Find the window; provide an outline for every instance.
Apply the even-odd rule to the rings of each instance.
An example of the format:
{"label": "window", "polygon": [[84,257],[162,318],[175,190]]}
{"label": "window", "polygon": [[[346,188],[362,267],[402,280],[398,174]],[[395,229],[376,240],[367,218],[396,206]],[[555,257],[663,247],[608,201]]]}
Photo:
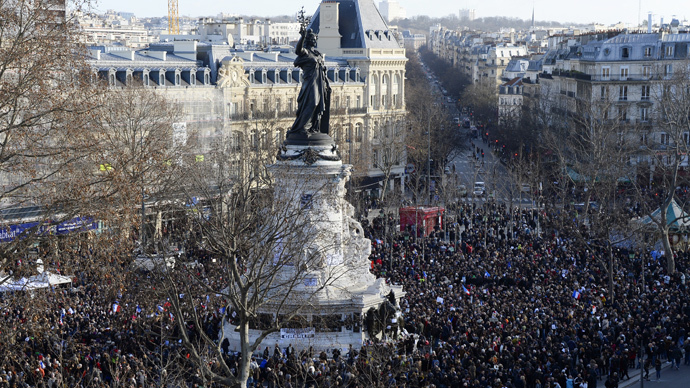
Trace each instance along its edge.
{"label": "window", "polygon": [[333,73],[333,78],[334,82],[339,82],[339,74],[338,69],[335,69]]}
{"label": "window", "polygon": [[603,67],[602,70],[602,79],[606,80],[610,79],[610,67]]}
{"label": "window", "polygon": [[601,100],[606,100],[609,98],[608,91],[608,87],[606,86],[601,86]]}
{"label": "window", "polygon": [[625,106],[621,106],[619,107],[618,108],[618,117],[620,121],[627,121],[627,107]]}
{"label": "window", "polygon": [[665,56],[669,57],[673,56],[673,46],[671,45],[666,45],[665,48]]}
{"label": "window", "polygon": [[362,125],[361,123],[357,123],[355,127],[355,141],[357,142],[361,142],[362,140]]}
{"label": "window", "polygon": [[300,201],[301,205],[301,208],[305,210],[312,209],[313,203],[313,194],[303,194],[301,197]]}
{"label": "window", "polygon": [[648,85],[643,85],[641,88],[641,100],[645,100],[645,101],[650,99],[650,86]]}
{"label": "window", "polygon": [[149,86],[150,82],[149,84],[149,76],[148,74],[144,74],[143,77],[143,85],[145,86]]}
{"label": "window", "polygon": [[664,75],[666,76],[670,76],[673,72],[672,68],[672,64],[666,64],[664,67]]}
{"label": "window", "polygon": [[348,108],[349,110],[350,104],[350,96],[346,96],[346,108]]}
{"label": "window", "polygon": [[684,144],[686,145],[690,145],[690,133],[688,132],[684,132],[682,135]]}
{"label": "window", "polygon": [[210,77],[209,73],[205,73],[204,76],[204,84],[206,85],[210,84]]}
{"label": "window", "polygon": [[624,101],[627,100],[628,87],[625,85],[621,85],[619,88],[619,99],[620,101]]}
{"label": "window", "polygon": [[180,75],[178,72],[175,76],[175,85],[178,86],[180,85]]}
{"label": "window", "polygon": [[621,54],[622,58],[629,58],[630,56],[630,48],[626,47],[623,47],[622,50]]}
{"label": "window", "polygon": [[644,56],[647,57],[651,57],[652,55],[652,47],[645,47],[644,50]]}
{"label": "window", "polygon": [[647,122],[649,119],[649,108],[645,107],[641,107],[640,110],[640,121],[643,122]]}
{"label": "window", "polygon": [[644,78],[651,78],[652,72],[651,66],[643,66],[643,74]]}
{"label": "window", "polygon": [[659,134],[660,144],[664,145],[668,145],[670,137],[669,136],[667,133],[661,133]]}
{"label": "window", "polygon": [[621,67],[620,72],[621,81],[622,80],[627,80],[628,78],[629,72],[629,68],[627,67]]}

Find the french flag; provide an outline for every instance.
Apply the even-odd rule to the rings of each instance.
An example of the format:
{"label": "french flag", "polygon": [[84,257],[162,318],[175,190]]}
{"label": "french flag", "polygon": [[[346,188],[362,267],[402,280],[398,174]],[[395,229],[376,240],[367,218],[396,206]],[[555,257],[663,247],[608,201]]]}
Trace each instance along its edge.
{"label": "french flag", "polygon": [[581,295],[579,291],[575,290],[572,295],[572,297],[576,299],[580,299]]}
{"label": "french flag", "polygon": [[470,295],[470,291],[463,285],[462,286],[463,291],[466,295]]}
{"label": "french flag", "polygon": [[120,306],[118,302],[115,302],[112,307],[113,309],[113,313],[116,313],[120,311],[121,310]]}

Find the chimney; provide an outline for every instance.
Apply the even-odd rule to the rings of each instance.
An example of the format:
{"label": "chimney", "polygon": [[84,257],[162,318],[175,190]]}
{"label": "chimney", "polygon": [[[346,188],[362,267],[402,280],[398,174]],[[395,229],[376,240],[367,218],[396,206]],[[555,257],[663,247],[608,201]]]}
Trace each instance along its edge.
{"label": "chimney", "polygon": [[648,13],[648,24],[647,33],[652,33],[652,12]]}
{"label": "chimney", "polygon": [[339,32],[339,3],[335,1],[323,1],[320,6],[319,13],[319,18],[320,28],[318,32],[318,42],[317,44],[319,51],[323,53],[338,56],[341,46],[341,36]]}

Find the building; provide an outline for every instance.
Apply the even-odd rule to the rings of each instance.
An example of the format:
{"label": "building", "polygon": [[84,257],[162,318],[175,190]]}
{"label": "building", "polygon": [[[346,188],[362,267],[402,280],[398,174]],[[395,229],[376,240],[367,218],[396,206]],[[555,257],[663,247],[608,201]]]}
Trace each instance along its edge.
{"label": "building", "polygon": [[398,19],[404,19],[407,17],[406,10],[401,6],[397,0],[385,0],[380,2],[379,3],[379,10],[381,15],[389,23]]}
{"label": "building", "polygon": [[499,125],[507,125],[518,122],[520,118],[523,102],[523,83],[521,77],[517,77],[500,85],[498,96],[498,119]]}
{"label": "building", "polygon": [[260,47],[264,47],[272,45],[283,45],[294,44],[299,38],[299,23],[274,23],[267,19],[263,20],[256,19],[247,21],[241,18],[225,19],[218,20],[210,18],[203,18],[199,20],[197,34],[191,39],[198,39],[203,42],[210,42],[225,43],[231,46],[238,45],[247,45]]}
{"label": "building", "polygon": [[426,36],[423,34],[412,34],[409,30],[405,30],[401,33],[404,40],[404,46],[406,50],[410,50],[415,51],[420,50],[418,49],[426,44]]}
{"label": "building", "polygon": [[460,20],[465,21],[474,21],[476,17],[476,10],[474,9],[461,9],[459,12],[459,16]]}
{"label": "building", "polygon": [[[661,156],[672,142],[690,138],[688,133],[672,138],[663,125],[661,103],[669,91],[676,90],[668,84],[678,82],[677,75],[686,74],[690,40],[690,34],[647,33],[643,34],[630,34],[610,31],[604,34],[594,34],[549,50],[544,57],[543,72],[540,76],[541,93],[544,108],[567,115],[581,115],[593,110],[597,112],[598,118],[620,133],[621,138],[630,140],[641,149],[658,150]],[[648,163],[644,155],[640,154],[629,161],[633,165]],[[654,171],[654,164],[650,162],[650,170]],[[688,168],[687,161],[680,167]]]}
{"label": "building", "polygon": [[[184,110],[187,129],[197,132],[200,142],[200,153],[209,152],[212,144],[222,139],[234,151],[233,170],[238,177],[254,173],[242,154],[246,152],[273,152],[281,142],[294,120],[301,79],[301,70],[293,65],[295,54],[290,50],[268,51],[239,51],[224,43],[211,40],[202,42],[192,41],[159,42],[144,50],[134,50],[123,48],[95,47],[91,52],[93,70],[113,88],[131,85],[142,85],[153,89],[181,105]],[[311,28],[319,34],[318,49],[325,55],[332,92],[331,105],[331,134],[339,148],[344,162],[355,165],[357,178],[368,178],[368,183],[379,183],[390,169],[388,188],[404,191],[406,157],[404,152],[398,152],[391,158],[386,157],[386,149],[404,141],[405,98],[405,51],[376,10],[372,0],[340,0],[323,2],[313,17]]]}

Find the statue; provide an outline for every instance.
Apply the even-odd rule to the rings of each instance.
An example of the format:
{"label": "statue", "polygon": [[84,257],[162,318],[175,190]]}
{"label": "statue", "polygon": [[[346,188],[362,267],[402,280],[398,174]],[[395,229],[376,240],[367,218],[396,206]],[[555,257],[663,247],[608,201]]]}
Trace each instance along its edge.
{"label": "statue", "polygon": [[318,133],[328,134],[329,128],[330,95],[331,90],[327,76],[327,71],[324,60],[323,55],[315,49],[317,42],[317,35],[310,29],[306,28],[309,20],[305,18],[302,10],[300,18],[301,25],[300,32],[301,37],[295,49],[297,56],[293,64],[303,70],[302,86],[297,99],[298,105],[295,122],[286,135],[300,135],[308,137]]}

